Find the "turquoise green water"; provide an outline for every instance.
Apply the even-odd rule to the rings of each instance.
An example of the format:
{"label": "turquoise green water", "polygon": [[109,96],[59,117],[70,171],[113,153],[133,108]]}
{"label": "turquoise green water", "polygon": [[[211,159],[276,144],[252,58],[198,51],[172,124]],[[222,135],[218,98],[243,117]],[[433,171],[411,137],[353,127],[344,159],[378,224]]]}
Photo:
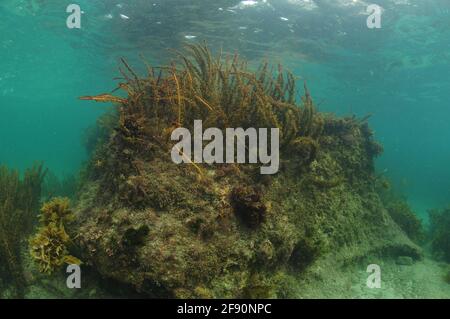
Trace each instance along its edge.
{"label": "turquoise green water", "polygon": [[373,115],[370,121],[386,151],[378,161],[378,169],[389,176],[398,191],[403,193],[418,212],[424,215],[427,208],[445,206],[450,199],[449,140],[450,135],[448,93],[450,89],[450,2],[443,0],[377,1],[384,9],[381,29],[368,29],[366,25],[365,4],[361,1],[313,1],[289,0],[249,2],[227,1],[127,1],[77,1],[83,10],[81,30],[70,30],[65,25],[65,4],[55,0],[3,0],[0,5],[0,160],[10,166],[22,169],[40,159],[53,171],[60,175],[76,172],[86,156],[81,140],[83,131],[104,111],[104,105],[92,106],[77,100],[77,96],[107,92],[114,88],[113,78],[117,73],[118,57],[125,56],[139,68],[139,54],[156,64],[168,59],[166,48],[180,46],[184,42],[204,40],[229,52],[237,51],[255,61],[267,57],[282,62],[298,76],[307,80],[320,109],[341,114]]}
{"label": "turquoise green water", "polygon": [[384,153],[376,162],[377,172],[389,178],[395,191],[406,197],[415,212],[426,221],[428,209],[447,207],[450,203],[450,98],[450,0],[376,0],[383,10],[381,29],[369,29],[366,24],[366,2],[359,0],[285,0],[250,1],[228,0],[211,1],[191,0],[134,0],[126,1],[100,0],[73,0],[82,8],[81,29],[69,29],[66,25],[66,3],[59,0],[0,0],[0,163],[22,171],[36,161],[41,161],[59,177],[77,174],[88,156],[82,140],[86,131],[108,108],[108,104],[83,102],[77,97],[111,92],[115,87],[114,77],[118,76],[119,59],[124,56],[136,70],[143,72],[144,66],[141,57],[155,66],[166,63],[172,58],[168,48],[179,48],[186,43],[206,40],[210,47],[230,53],[237,52],[255,64],[264,59],[281,63],[295,74],[300,81],[305,80],[320,111],[363,117],[371,113],[369,122],[378,141],[384,145]]}

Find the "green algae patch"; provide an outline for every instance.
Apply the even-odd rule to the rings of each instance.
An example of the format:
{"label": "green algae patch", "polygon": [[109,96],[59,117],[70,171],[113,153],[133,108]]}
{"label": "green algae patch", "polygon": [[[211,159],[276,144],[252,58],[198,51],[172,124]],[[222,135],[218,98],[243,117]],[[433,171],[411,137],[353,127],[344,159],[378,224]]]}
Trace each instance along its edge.
{"label": "green algae patch", "polygon": [[[121,81],[118,87],[127,93],[126,99],[107,94],[82,98],[86,100],[117,103],[117,121],[101,121],[110,124],[108,138],[103,137],[95,149],[85,172],[72,228],[84,262],[94,267],[103,276],[133,286],[137,291],[152,297],[207,298],[269,298],[298,296],[297,285],[313,265],[334,263],[332,267],[343,267],[371,255],[420,259],[421,251],[392,219],[378,195],[373,159],[382,151],[365,119],[341,118],[317,112],[310,94],[305,85],[303,98],[296,99],[296,82],[292,74],[264,63],[254,72],[237,56],[213,56],[205,45],[192,45],[181,53],[177,52],[175,61],[168,67],[148,67],[146,76],[138,76],[124,60]],[[177,165],[171,161],[171,132],[181,126],[191,129],[195,120],[203,120],[203,126],[224,129],[228,127],[256,128],[273,127],[280,129],[280,171],[274,175],[261,175],[255,164],[205,164]]]}

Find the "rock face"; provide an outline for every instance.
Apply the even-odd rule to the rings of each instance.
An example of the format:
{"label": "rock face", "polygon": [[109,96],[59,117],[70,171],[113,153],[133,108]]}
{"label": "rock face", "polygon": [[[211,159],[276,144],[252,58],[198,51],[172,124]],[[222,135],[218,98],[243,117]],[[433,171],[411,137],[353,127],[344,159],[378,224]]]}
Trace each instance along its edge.
{"label": "rock face", "polygon": [[[259,175],[259,167],[248,165],[215,164],[196,167],[192,165],[176,165],[171,161],[166,148],[158,148],[159,142],[152,138],[149,123],[130,112],[130,105],[121,105],[117,126],[99,147],[92,160],[90,171],[85,180],[77,208],[77,225],[73,230],[82,253],[82,260],[96,268],[102,275],[133,286],[136,290],[153,297],[182,297],[195,298],[222,297],[296,297],[288,293],[285,285],[296,285],[296,279],[311,265],[323,259],[333,260],[337,266],[344,266],[369,255],[420,258],[421,252],[395,223],[385,209],[376,191],[377,180],[374,173],[373,159],[382,149],[373,139],[367,124],[354,118],[337,119],[330,115],[316,113],[305,104],[312,103],[306,91],[300,122],[303,129],[282,147],[280,172],[272,176]],[[199,100],[212,105],[213,94],[204,93]],[[129,104],[137,97],[129,88]],[[320,130],[313,129],[313,123],[320,123]],[[179,74],[177,85],[183,82]]]}
{"label": "rock face", "polygon": [[408,256],[399,256],[396,261],[397,264],[400,265],[408,266],[413,264],[414,263],[413,258],[412,258]]}

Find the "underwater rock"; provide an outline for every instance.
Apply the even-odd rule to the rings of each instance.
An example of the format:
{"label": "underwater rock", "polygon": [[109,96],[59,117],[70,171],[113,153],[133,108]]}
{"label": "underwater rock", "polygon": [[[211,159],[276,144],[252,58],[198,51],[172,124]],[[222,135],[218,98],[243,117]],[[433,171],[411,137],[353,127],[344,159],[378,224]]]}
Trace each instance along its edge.
{"label": "underwater rock", "polygon": [[429,239],[431,243],[431,248],[435,256],[444,260],[450,264],[450,208],[439,210],[429,210],[430,227],[429,234]]}
{"label": "underwater rock", "polygon": [[149,227],[145,225],[142,225],[137,228],[130,228],[126,230],[122,238],[122,244],[126,246],[138,246],[143,244],[146,236],[148,235],[149,231]]}
{"label": "underwater rock", "polygon": [[304,269],[317,259],[321,251],[320,243],[315,243],[311,240],[300,240],[295,247],[289,259],[289,263],[293,266],[294,269],[298,270],[302,270]]}
{"label": "underwater rock", "polygon": [[445,275],[444,279],[449,285],[450,283],[450,268],[449,266]]}
{"label": "underwater rock", "polygon": [[400,265],[404,265],[408,266],[413,264],[414,262],[413,258],[412,258],[409,256],[399,256],[396,261],[397,264]]}
{"label": "underwater rock", "polygon": [[[126,64],[128,82],[120,84],[129,96],[125,101],[119,102],[117,126],[92,155],[89,174],[81,188],[73,231],[77,233],[76,241],[84,261],[95,268],[101,275],[131,286],[142,294],[153,297],[199,298],[205,297],[224,298],[243,297],[250,298],[295,297],[295,290],[278,283],[289,281],[293,286],[310,267],[332,260],[334,267],[344,266],[372,255],[394,258],[401,256],[421,257],[421,251],[392,219],[376,191],[374,160],[376,153],[369,145],[375,143],[365,124],[355,119],[341,119],[318,113],[307,89],[301,102],[297,104],[295,81],[279,67],[277,76],[273,76],[265,63],[257,73],[245,69],[245,64],[236,57],[222,61],[212,56],[207,46],[188,46],[189,55],[179,55],[180,68],[150,69],[148,78],[141,79]],[[190,127],[195,119],[202,119],[205,127],[280,127],[280,171],[276,174],[261,178],[259,167],[249,164],[201,164],[177,165],[170,159],[171,132],[178,127]],[[97,160],[105,164],[96,167]]]}
{"label": "underwater rock", "polygon": [[292,143],[292,147],[291,151],[296,157],[300,159],[303,166],[310,164],[316,157],[319,150],[319,143],[315,140],[310,137],[302,137],[297,139]]}
{"label": "underwater rock", "polygon": [[262,192],[252,187],[237,187],[232,190],[231,200],[233,205],[235,209],[235,213],[243,222],[247,227],[251,228],[255,228],[259,226],[264,221],[266,216],[267,210],[266,206],[262,202]]}
{"label": "underwater rock", "polygon": [[386,203],[386,207],[389,213],[393,219],[408,236],[412,240],[417,243],[423,242],[425,238],[425,232],[421,220],[417,216],[417,214],[413,212],[407,203],[403,200],[392,200]]}

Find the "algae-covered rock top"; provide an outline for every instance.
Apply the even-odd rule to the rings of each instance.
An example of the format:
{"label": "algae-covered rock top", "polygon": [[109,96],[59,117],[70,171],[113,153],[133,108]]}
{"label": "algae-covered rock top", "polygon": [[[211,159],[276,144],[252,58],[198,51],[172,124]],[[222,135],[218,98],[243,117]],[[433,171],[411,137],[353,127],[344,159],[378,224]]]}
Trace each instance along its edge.
{"label": "algae-covered rock top", "polygon": [[[237,57],[213,57],[206,46],[195,45],[178,54],[172,66],[165,68],[148,68],[148,76],[138,76],[124,60],[123,81],[118,85],[127,93],[125,98],[109,95],[83,97],[100,102],[115,102],[118,111],[105,116],[99,123],[101,134],[84,177],[80,198],[76,207],[76,224],[73,228],[82,261],[95,268],[104,276],[130,285],[143,294],[154,297],[296,297],[292,287],[301,282],[303,274],[312,266],[332,260],[337,268],[374,256],[406,256],[416,260],[421,258],[421,251],[395,223],[384,206],[376,190],[380,183],[374,172],[373,159],[382,151],[365,119],[341,118],[317,112],[306,86],[303,97],[298,104],[295,78],[280,67],[274,71],[265,63],[254,73]],[[170,134],[178,127],[192,128],[193,120],[202,120],[206,127],[257,127],[275,127],[280,129],[280,169],[275,175],[261,175],[256,164],[175,164],[170,157]]]}

